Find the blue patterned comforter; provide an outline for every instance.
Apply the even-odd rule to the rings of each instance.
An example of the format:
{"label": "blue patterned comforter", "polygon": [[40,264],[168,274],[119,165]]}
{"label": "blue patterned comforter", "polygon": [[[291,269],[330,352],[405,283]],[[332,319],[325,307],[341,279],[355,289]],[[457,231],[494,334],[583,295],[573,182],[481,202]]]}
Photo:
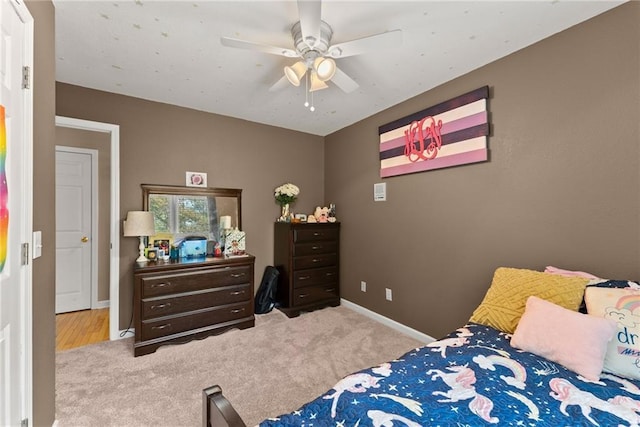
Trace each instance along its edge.
{"label": "blue patterned comforter", "polygon": [[398,359],[345,377],[326,393],[292,413],[263,421],[259,426],[332,426],[341,427],[361,426],[408,427],[431,426],[478,426],[494,424],[507,426],[640,426],[640,381],[631,381],[605,373],[598,382],[591,382],[557,364],[529,353],[513,349],[509,343],[510,336],[483,325],[469,324],[443,339],[409,352]]}

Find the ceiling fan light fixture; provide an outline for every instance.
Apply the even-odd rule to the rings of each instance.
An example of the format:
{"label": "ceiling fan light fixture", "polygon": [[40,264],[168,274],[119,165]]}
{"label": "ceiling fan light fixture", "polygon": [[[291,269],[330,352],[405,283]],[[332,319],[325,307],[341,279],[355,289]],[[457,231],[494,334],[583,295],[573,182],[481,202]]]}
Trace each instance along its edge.
{"label": "ceiling fan light fixture", "polygon": [[299,86],[301,82],[302,77],[305,75],[307,68],[306,64],[302,61],[299,61],[291,66],[284,66],[284,73],[287,78],[291,84],[295,86]]}
{"label": "ceiling fan light fixture", "polygon": [[309,92],[312,92],[328,88],[328,85],[318,78],[318,77],[315,71],[312,71],[310,77],[310,83]]}
{"label": "ceiling fan light fixture", "polygon": [[336,66],[335,61],[331,58],[318,57],[314,60],[313,67],[318,79],[324,82],[330,80],[334,75],[336,71]]}

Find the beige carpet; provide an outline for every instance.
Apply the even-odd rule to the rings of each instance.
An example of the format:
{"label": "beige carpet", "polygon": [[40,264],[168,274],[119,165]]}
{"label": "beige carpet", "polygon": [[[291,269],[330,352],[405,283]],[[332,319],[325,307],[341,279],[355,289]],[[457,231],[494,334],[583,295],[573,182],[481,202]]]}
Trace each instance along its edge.
{"label": "beige carpet", "polygon": [[133,358],[132,338],[96,344],[56,354],[56,418],[60,427],[77,426],[200,426],[202,417],[202,389],[217,383],[247,424],[251,426],[268,417],[291,411],[329,389],[341,378],[351,372],[373,366],[398,357],[421,343],[345,307],[335,307],[302,314],[299,318],[289,319],[277,310],[257,317],[255,328],[234,331],[181,345],[162,347],[154,354]]}

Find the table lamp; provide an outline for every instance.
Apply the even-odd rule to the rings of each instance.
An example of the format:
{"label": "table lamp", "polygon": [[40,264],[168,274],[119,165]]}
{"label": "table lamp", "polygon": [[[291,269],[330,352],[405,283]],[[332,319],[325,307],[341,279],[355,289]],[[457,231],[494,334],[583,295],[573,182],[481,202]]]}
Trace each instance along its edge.
{"label": "table lamp", "polygon": [[145,245],[144,242],[144,237],[150,236],[155,234],[154,219],[152,213],[147,211],[129,211],[123,225],[124,231],[124,236],[127,237],[134,236],[139,237],[140,242],[139,245],[139,256],[136,260],[136,262],[147,262],[148,260],[144,254]]}

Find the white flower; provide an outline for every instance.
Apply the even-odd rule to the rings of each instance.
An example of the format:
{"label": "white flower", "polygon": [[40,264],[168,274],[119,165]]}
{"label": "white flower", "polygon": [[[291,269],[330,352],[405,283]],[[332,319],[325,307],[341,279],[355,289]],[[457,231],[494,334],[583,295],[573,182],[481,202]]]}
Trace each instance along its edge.
{"label": "white flower", "polygon": [[299,194],[300,190],[297,186],[291,183],[286,183],[276,188],[274,192],[274,197],[281,205],[293,202]]}

